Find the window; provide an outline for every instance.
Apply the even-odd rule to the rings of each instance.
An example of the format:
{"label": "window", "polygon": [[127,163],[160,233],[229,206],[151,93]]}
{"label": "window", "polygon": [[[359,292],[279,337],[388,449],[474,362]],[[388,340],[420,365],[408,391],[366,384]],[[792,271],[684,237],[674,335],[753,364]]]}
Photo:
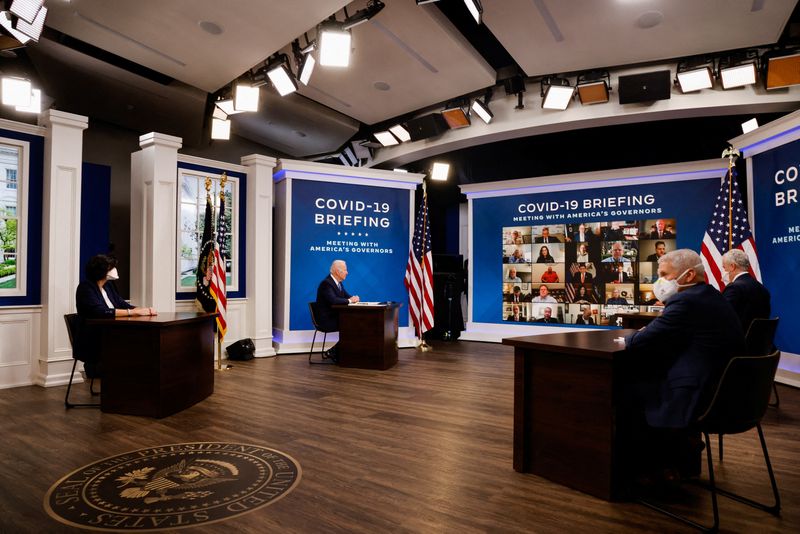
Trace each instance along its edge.
{"label": "window", "polygon": [[10,139],[0,138],[0,296],[20,296],[25,294],[25,256],[26,236],[24,187],[19,187],[20,179],[24,180],[24,171],[27,167],[27,143]]}
{"label": "window", "polygon": [[[196,274],[202,237],[206,205],[205,179],[211,177],[212,215],[212,227],[216,233],[219,203],[220,175],[210,175],[196,171],[181,169],[179,182],[180,190],[179,195],[178,260],[177,287],[179,292],[195,292]],[[229,292],[238,290],[237,270],[238,260],[238,179],[229,176],[224,189],[226,226],[228,230],[224,237],[222,253],[226,260],[226,284]]]}

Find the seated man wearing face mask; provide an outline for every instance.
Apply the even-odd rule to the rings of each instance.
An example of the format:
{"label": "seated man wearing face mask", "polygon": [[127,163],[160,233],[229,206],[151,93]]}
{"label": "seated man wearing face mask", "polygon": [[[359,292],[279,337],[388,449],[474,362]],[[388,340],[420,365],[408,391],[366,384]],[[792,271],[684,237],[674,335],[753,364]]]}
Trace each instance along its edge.
{"label": "seated man wearing face mask", "polygon": [[[153,308],[145,307],[135,307],[121,298],[113,283],[107,282],[119,279],[116,266],[117,262],[114,257],[103,255],[98,255],[91,258],[85,268],[86,277],[79,285],[76,292],[76,300],[77,312],[82,319],[158,315]],[[99,356],[98,340],[92,334],[90,329],[84,328],[80,337],[83,351],[88,356],[84,366],[89,376],[97,376],[96,366]]]}
{"label": "seated man wearing face mask", "polygon": [[[667,253],[660,258],[658,264],[658,279],[652,288],[657,299],[666,304],[663,313],[644,328],[626,337],[625,341],[629,362],[631,403],[636,413],[632,413],[634,429],[643,418],[650,429],[671,429],[650,431],[645,440],[657,450],[646,446],[636,449],[649,451],[652,456],[669,461],[669,454],[687,444],[688,436],[673,429],[686,429],[707,407],[716,386],[727,363],[744,345],[743,331],[735,311],[720,293],[706,282],[704,270],[699,255],[692,250],[682,249]],[[696,448],[700,444],[695,440],[692,444]]]}

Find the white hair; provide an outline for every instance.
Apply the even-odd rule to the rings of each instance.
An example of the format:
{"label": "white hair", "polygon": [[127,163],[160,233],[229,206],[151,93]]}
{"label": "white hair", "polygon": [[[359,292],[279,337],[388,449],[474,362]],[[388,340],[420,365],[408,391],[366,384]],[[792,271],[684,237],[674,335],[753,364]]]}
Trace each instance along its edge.
{"label": "white hair", "polygon": [[658,261],[658,264],[667,263],[671,265],[680,273],[692,268],[698,276],[705,276],[705,271],[701,259],[698,253],[690,249],[679,249],[665,253]]}
{"label": "white hair", "polygon": [[342,264],[343,265],[345,264],[344,260],[337,259],[333,261],[330,267],[330,273],[334,273],[335,270],[338,264]]}
{"label": "white hair", "polygon": [[737,249],[731,249],[722,256],[723,263],[734,264],[738,270],[745,271],[749,271],[750,267],[750,262],[748,256],[743,250]]}

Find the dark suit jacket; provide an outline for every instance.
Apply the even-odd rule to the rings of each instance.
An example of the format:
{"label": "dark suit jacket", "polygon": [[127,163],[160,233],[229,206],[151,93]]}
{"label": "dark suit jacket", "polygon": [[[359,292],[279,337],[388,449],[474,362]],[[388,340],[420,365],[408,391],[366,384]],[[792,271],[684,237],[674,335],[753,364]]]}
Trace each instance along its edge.
{"label": "dark suit jacket", "polygon": [[575,323],[576,324],[586,324],[593,325],[595,324],[594,320],[591,316],[586,320],[585,321],[583,315],[579,315]]}
{"label": "dark suit jacket", "polygon": [[746,333],[753,319],[758,318],[769,318],[771,313],[770,294],[764,286],[747,273],[738,277],[724,288],[723,295],[738,315],[742,329]]}
{"label": "dark suit jacket", "polygon": [[[580,286],[581,284],[581,272],[577,272],[572,275],[573,276],[572,280],[573,284]],[[584,284],[591,284],[593,280],[593,275],[586,271],[585,276]]]}
{"label": "dark suit jacket", "polygon": [[332,309],[332,305],[348,304],[350,295],[345,289],[342,282],[340,291],[332,277],[330,275],[321,281],[318,287],[316,300],[318,313],[317,322],[321,329],[332,331],[338,331],[338,312]]}
{"label": "dark suit jacket", "polygon": [[659,258],[658,257],[654,252],[653,254],[651,254],[647,257],[646,261],[653,262],[657,262]]}
{"label": "dark suit jacket", "polygon": [[580,239],[580,234],[579,232],[575,232],[573,238],[573,242],[581,243],[585,243],[593,240],[595,236],[592,232],[588,231],[584,233],[584,239],[582,242]]}
{"label": "dark suit jacket", "polygon": [[[552,236],[548,236],[548,243],[561,243],[560,239],[556,237]],[[534,243],[541,244],[545,243],[543,237],[536,237]]]}
{"label": "dark suit jacket", "polygon": [[642,330],[626,337],[626,352],[638,363],[657,373],[650,378],[650,386],[640,388],[646,419],[650,426],[662,428],[685,428],[693,422],[707,406],[725,366],[744,346],[744,335],[735,312],[721,294],[708,284],[701,284],[684,289],[668,301],[662,314]]}
{"label": "dark suit jacket", "polygon": [[[613,271],[606,273],[606,281],[612,283],[619,283],[619,272]],[[628,274],[623,271],[622,283],[626,283],[630,282],[630,278]]]}
{"label": "dark suit jacket", "polygon": [[[76,291],[76,305],[77,311],[82,320],[93,318],[104,318],[113,319],[115,315],[115,309],[132,309],[136,307],[128,303],[119,295],[113,282],[107,282],[104,286],[106,293],[114,308],[108,307],[96,282],[84,280],[79,285]],[[100,350],[100,341],[93,329],[81,321],[77,344],[73,349],[77,359],[90,363],[99,362]]]}
{"label": "dark suit jacket", "polygon": [[559,324],[559,321],[555,318],[551,317],[550,319],[545,319],[547,318],[543,317],[538,319],[534,322],[541,323],[546,323]]}
{"label": "dark suit jacket", "polygon": [[606,305],[628,305],[628,301],[625,298],[621,297],[616,298],[612,297],[611,297],[606,300]]}
{"label": "dark suit jacket", "polygon": [[507,321],[518,322],[527,322],[527,320],[524,315],[520,315],[518,316],[519,318],[515,320],[513,314],[509,314],[506,319]]}
{"label": "dark suit jacket", "polygon": [[673,233],[665,230],[666,231],[663,231],[661,236],[659,236],[657,231],[651,231],[650,234],[650,238],[653,239],[669,239],[674,237]]}

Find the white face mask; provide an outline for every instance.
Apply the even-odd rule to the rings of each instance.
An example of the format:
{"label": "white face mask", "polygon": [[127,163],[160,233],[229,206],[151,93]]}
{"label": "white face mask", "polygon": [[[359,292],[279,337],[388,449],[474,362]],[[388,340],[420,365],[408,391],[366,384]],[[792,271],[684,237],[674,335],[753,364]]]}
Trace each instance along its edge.
{"label": "white face mask", "polygon": [[726,285],[730,284],[730,273],[727,271],[723,271],[721,278],[723,283]]}
{"label": "white face mask", "polygon": [[116,267],[114,268],[113,268],[107,273],[106,278],[108,280],[118,280],[119,278],[118,272]]}
{"label": "white face mask", "polygon": [[658,300],[665,303],[678,292],[680,287],[690,287],[697,284],[696,283],[688,284],[679,284],[678,280],[684,276],[689,270],[699,268],[701,264],[700,264],[686,270],[674,279],[668,280],[664,278],[660,278],[653,284],[653,292]]}

